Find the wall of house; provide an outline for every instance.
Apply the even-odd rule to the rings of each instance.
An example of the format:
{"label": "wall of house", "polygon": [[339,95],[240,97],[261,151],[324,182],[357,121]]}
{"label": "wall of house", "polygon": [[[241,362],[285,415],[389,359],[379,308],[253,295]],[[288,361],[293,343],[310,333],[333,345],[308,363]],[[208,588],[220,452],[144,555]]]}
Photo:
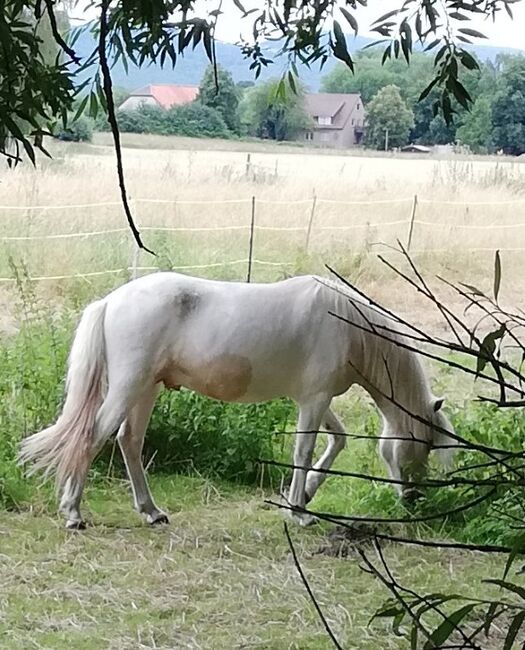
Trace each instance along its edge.
{"label": "wall of house", "polygon": [[365,112],[361,100],[354,108],[343,127],[338,129],[317,128],[313,128],[300,134],[299,139],[308,143],[318,146],[343,149],[357,146],[361,143],[362,139],[361,135],[364,128],[365,118]]}

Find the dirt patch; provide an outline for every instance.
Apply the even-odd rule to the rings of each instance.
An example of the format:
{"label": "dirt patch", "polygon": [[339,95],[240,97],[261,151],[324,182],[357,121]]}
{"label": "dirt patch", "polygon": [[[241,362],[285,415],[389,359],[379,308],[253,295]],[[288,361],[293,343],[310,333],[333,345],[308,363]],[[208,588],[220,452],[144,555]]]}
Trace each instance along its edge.
{"label": "dirt patch", "polygon": [[314,555],[325,555],[329,557],[335,557],[344,558],[355,554],[357,550],[365,545],[368,546],[372,543],[376,530],[372,527],[365,524],[357,524],[346,526],[338,526],[327,535],[326,540],[314,553]]}

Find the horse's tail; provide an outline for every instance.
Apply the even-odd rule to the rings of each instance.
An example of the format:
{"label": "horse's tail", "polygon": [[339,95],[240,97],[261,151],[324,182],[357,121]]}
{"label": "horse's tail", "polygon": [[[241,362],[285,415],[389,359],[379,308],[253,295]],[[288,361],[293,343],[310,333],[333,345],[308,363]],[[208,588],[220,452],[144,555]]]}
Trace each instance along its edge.
{"label": "horse's tail", "polygon": [[29,462],[33,464],[30,473],[43,469],[45,475],[55,474],[57,487],[60,492],[69,478],[80,478],[87,473],[92,457],[95,418],[103,400],[106,389],[106,367],[104,329],[106,302],[102,300],[93,303],[86,308],[79,323],[70,352],[66,385],[66,397],[62,412],[55,424],[22,440],[19,458],[22,463]]}

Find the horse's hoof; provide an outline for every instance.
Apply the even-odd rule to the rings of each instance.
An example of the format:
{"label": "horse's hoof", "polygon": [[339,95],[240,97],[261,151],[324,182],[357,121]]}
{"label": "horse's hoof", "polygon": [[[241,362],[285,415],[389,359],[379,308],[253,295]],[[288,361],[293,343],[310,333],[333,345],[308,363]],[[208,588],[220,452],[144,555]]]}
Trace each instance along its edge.
{"label": "horse's hoof", "polygon": [[405,502],[410,504],[425,497],[424,494],[419,489],[415,488],[411,488],[404,491],[402,497]]}
{"label": "horse's hoof", "polygon": [[295,510],[291,509],[286,509],[286,517],[296,524],[302,527],[307,527],[312,525],[318,523],[318,518],[308,513],[304,512],[299,512]]}
{"label": "horse's hoof", "polygon": [[157,515],[148,517],[148,522],[151,526],[155,526],[165,524],[169,524],[169,519],[167,515],[163,513],[158,513]]}
{"label": "horse's hoof", "polygon": [[86,524],[84,521],[80,520],[68,520],[65,526],[67,530],[76,531],[86,530]]}

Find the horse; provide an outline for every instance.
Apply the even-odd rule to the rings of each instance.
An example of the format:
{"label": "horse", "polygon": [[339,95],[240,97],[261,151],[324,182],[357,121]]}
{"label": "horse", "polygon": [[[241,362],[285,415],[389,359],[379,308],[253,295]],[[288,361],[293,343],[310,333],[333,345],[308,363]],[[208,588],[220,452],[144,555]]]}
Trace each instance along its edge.
{"label": "horse", "polygon": [[[175,389],[186,388],[220,401],[250,403],[285,397],[295,401],[298,409],[292,480],[288,495],[289,515],[301,525],[312,522],[304,506],[312,500],[346,441],[345,428],[330,406],[333,398],[346,392],[354,383],[363,387],[372,397],[384,419],[379,447],[392,483],[402,498],[411,496],[415,480],[425,475],[430,449],[443,445],[453,447],[453,428],[441,408],[443,401],[433,395],[419,356],[410,345],[402,345],[404,335],[389,315],[340,281],[305,275],[270,283],[249,283],[209,280],[170,272],[156,272],[128,282],[87,306],[79,322],[69,356],[64,407],[55,424],[22,440],[19,461],[33,464],[30,473],[41,469],[46,475],[55,473],[60,510],[70,530],[86,527],[79,508],[89,466],[106,441],[115,431],[129,476],[136,510],[151,524],[169,522],[165,513],[156,506],[147,483],[141,456],[145,432],[160,388]],[[323,424],[329,440],[320,458],[312,466],[316,435]]]}

